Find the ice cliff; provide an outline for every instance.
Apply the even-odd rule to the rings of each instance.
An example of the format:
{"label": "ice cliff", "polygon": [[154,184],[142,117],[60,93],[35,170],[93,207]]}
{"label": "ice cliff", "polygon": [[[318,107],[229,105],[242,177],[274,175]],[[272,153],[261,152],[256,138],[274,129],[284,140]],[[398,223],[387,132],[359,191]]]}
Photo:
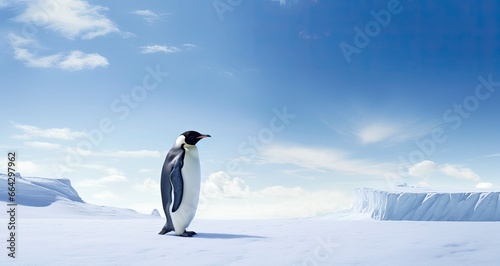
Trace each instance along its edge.
{"label": "ice cliff", "polygon": [[[27,206],[40,207],[48,206],[58,200],[65,199],[70,201],[83,203],[83,201],[80,197],[75,189],[71,185],[70,180],[66,179],[54,179],[34,177],[22,177],[18,174],[16,177],[15,189],[16,188],[15,202],[18,204]],[[0,201],[8,202],[7,184],[8,176],[0,173]]]}
{"label": "ice cliff", "polygon": [[367,188],[360,188],[354,190],[354,200],[352,210],[355,213],[363,213],[371,215],[372,218],[382,220],[401,220],[424,221],[500,221],[500,192],[432,192],[419,189],[405,188],[400,188],[397,190],[390,190],[386,191]]}

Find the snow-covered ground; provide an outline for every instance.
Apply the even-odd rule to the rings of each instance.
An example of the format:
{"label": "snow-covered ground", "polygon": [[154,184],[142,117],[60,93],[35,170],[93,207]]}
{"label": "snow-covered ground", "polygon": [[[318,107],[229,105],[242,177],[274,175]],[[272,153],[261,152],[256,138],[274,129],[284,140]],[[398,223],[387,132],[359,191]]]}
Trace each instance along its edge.
{"label": "snow-covered ground", "polygon": [[[386,221],[369,218],[373,214],[366,208],[361,211],[354,209],[336,213],[327,216],[305,219],[269,220],[205,220],[195,219],[189,228],[199,234],[191,238],[178,237],[172,234],[157,235],[165,220],[152,215],[145,215],[129,210],[92,205],[83,202],[68,182],[46,179],[24,178],[25,188],[39,199],[54,200],[50,205],[40,207],[36,204],[29,206],[21,205],[17,206],[17,258],[13,259],[7,256],[7,214],[0,215],[0,234],[5,246],[0,253],[0,265],[500,265],[500,239],[496,236],[500,229],[500,222],[428,221]],[[417,200],[407,206],[424,206]],[[414,198],[411,191],[405,191],[406,197]],[[362,197],[358,194],[357,202],[363,202]],[[0,180],[0,186],[5,186],[4,180]],[[24,195],[29,203],[29,195]]]}
{"label": "snow-covered ground", "polygon": [[0,265],[5,265],[15,262],[19,265],[497,265],[500,261],[500,240],[497,235],[500,230],[500,223],[490,222],[426,222],[404,221],[349,220],[343,220],[333,217],[290,220],[221,221],[211,220],[194,220],[190,229],[197,231],[198,235],[192,238],[184,238],[173,235],[157,235],[163,225],[164,219],[23,219],[23,208],[19,212],[18,258],[14,259],[8,258],[5,250],[0,257]]}

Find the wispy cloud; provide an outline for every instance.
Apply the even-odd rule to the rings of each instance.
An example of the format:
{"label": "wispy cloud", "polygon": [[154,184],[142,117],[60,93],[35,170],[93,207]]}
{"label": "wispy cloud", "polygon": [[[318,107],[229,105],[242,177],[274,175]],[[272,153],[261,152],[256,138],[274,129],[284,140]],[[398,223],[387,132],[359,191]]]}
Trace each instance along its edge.
{"label": "wispy cloud", "polygon": [[24,125],[11,122],[14,128],[21,130],[23,134],[19,135],[14,135],[15,138],[23,139],[42,138],[54,139],[65,140],[74,140],[74,139],[86,136],[85,132],[75,131],[68,128],[55,128],[43,129],[35,126],[29,125]]}
{"label": "wispy cloud", "polygon": [[[297,5],[301,0],[271,0],[271,2],[275,2],[279,3],[280,6],[292,7]],[[311,0],[311,2],[315,3],[319,0]]]}
{"label": "wispy cloud", "polygon": [[145,173],[150,173],[153,171],[150,169],[143,168],[143,169],[138,170],[138,173],[144,174]]}
{"label": "wispy cloud", "polygon": [[124,173],[116,168],[101,164],[95,163],[89,163],[85,164],[78,164],[74,166],[77,168],[84,168],[88,169],[99,170],[105,172],[107,175],[112,176],[122,176],[125,174]]}
{"label": "wispy cloud", "polygon": [[398,132],[397,128],[393,126],[385,124],[374,124],[368,126],[361,129],[357,132],[357,135],[361,142],[366,144],[379,142],[385,140],[393,135]]}
{"label": "wispy cloud", "polygon": [[92,198],[94,199],[102,202],[104,200],[117,200],[121,199],[114,193],[108,190],[107,190],[105,191],[104,191],[92,194]]}
{"label": "wispy cloud", "polygon": [[161,21],[162,20],[161,17],[162,15],[163,17],[164,13],[159,14],[152,11],[153,10],[146,9],[144,10],[137,10],[130,12],[132,14],[142,16],[144,20],[151,24],[157,21]]}
{"label": "wispy cloud", "polygon": [[132,186],[134,189],[142,193],[147,193],[160,194],[160,184],[156,181],[151,178],[147,178],[141,183],[137,183]]}
{"label": "wispy cloud", "polygon": [[157,52],[168,53],[174,53],[179,52],[182,50],[181,49],[175,46],[155,45],[147,45],[145,46],[141,46],[141,53],[144,54],[159,53]]}
{"label": "wispy cloud", "polygon": [[115,174],[115,175],[111,175],[100,177],[102,178],[94,179],[87,179],[77,182],[78,186],[87,188],[102,187],[111,184],[123,182],[127,182],[128,180],[126,176]]}
{"label": "wispy cloud", "polygon": [[[34,176],[32,175],[38,176],[42,176],[47,173],[47,169],[46,164],[29,160],[18,160],[16,164],[16,172],[21,174],[21,176]],[[6,158],[4,159],[0,159],[0,165],[7,165],[7,160]]]}
{"label": "wispy cloud", "polygon": [[418,163],[412,166],[408,169],[408,174],[411,176],[419,177],[424,178],[437,171],[439,169],[438,168],[437,164],[432,161],[428,160],[424,160],[424,161]]}
{"label": "wispy cloud", "polygon": [[471,169],[463,166],[451,164],[448,163],[439,165],[434,162],[429,160],[425,160],[410,167],[408,173],[411,177],[412,176],[423,178],[428,177],[434,173],[439,172],[448,176],[460,179],[475,181],[480,181],[480,176]]}
{"label": "wispy cloud", "polygon": [[72,51],[68,54],[64,56],[64,57],[61,61],[56,64],[60,69],[73,71],[87,69],[93,69],[97,67],[105,67],[109,65],[109,64],[106,58],[96,53],[86,54],[80,51],[76,50],[77,51]]}
{"label": "wispy cloud", "polygon": [[389,146],[404,142],[411,141],[427,136],[437,131],[446,131],[447,126],[437,121],[430,121],[422,122],[417,119],[404,117],[404,118],[392,114],[372,115],[366,110],[349,110],[349,116],[344,116],[340,115],[333,118],[329,116],[320,117],[321,122],[331,129],[335,133],[351,142],[356,142],[364,145],[371,144],[379,144]]}
{"label": "wispy cloud", "polygon": [[17,172],[21,173],[23,175],[39,175],[43,167],[40,165],[36,163],[31,161],[21,160],[21,161],[17,163]]}
{"label": "wispy cloud", "polygon": [[157,151],[147,150],[137,150],[133,151],[122,151],[106,152],[102,152],[96,153],[93,155],[100,156],[112,157],[125,158],[158,158],[163,156],[162,152]]}
{"label": "wispy cloud", "polygon": [[495,186],[491,183],[487,182],[478,182],[480,183],[476,184],[476,188],[481,189],[490,189],[494,187]]}
{"label": "wispy cloud", "polygon": [[92,39],[99,36],[103,36],[115,32],[119,32],[118,27],[102,13],[109,9],[98,5],[92,5],[85,1],[77,0],[52,1],[50,0],[39,0],[37,1],[23,1],[26,7],[22,14],[15,18],[16,21],[24,23],[32,23],[38,26],[57,32],[67,38],[72,39],[80,37],[82,39]]}
{"label": "wispy cloud", "polygon": [[183,47],[188,48],[194,48],[198,47],[194,44],[189,43],[185,43],[184,45],[183,43]]}
{"label": "wispy cloud", "polygon": [[317,170],[328,170],[344,174],[353,175],[375,176],[383,178],[386,177],[398,177],[396,164],[382,163],[378,163],[368,160],[349,158],[345,153],[330,149],[318,148],[299,146],[271,145],[262,150],[263,161],[267,163],[286,164],[292,164],[303,168]]}
{"label": "wispy cloud", "polygon": [[35,141],[31,141],[29,142],[25,142],[24,145],[28,147],[37,149],[46,150],[56,150],[61,149],[62,146],[59,144],[52,143],[48,142]]}
{"label": "wispy cloud", "polygon": [[25,65],[29,67],[40,68],[58,68],[64,70],[75,71],[87,69],[93,69],[97,67],[107,67],[109,64],[106,58],[96,53],[86,54],[81,51],[77,50],[66,53],[62,52],[50,55],[40,56],[35,52],[30,51],[33,47],[37,46],[37,42],[33,39],[25,38],[12,33],[9,33],[8,38],[14,51],[14,57],[18,60],[24,62]]}
{"label": "wispy cloud", "polygon": [[273,2],[277,2],[281,5],[286,5],[287,4],[287,0],[270,0]]}
{"label": "wispy cloud", "polygon": [[475,181],[479,181],[480,179],[479,175],[475,173],[472,169],[456,165],[450,164],[445,164],[441,166],[440,171],[447,175],[451,177],[454,177],[460,179],[470,180]]}

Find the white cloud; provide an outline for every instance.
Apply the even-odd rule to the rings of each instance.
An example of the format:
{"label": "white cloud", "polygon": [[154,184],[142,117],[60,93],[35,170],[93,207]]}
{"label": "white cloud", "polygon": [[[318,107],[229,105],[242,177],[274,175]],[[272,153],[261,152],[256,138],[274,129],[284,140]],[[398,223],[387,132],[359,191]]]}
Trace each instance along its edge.
{"label": "white cloud", "polygon": [[89,169],[99,170],[104,172],[108,175],[123,175],[125,174],[121,171],[113,167],[108,167],[110,166],[99,164],[78,164],[74,166],[77,167]]}
{"label": "white cloud", "polygon": [[148,173],[153,172],[151,171],[153,170],[144,168],[139,170],[138,169],[138,173]]}
{"label": "white cloud", "polygon": [[270,0],[273,2],[279,2],[280,5],[286,5],[287,4],[287,0]]}
{"label": "white cloud", "polygon": [[158,14],[150,10],[146,9],[147,10],[136,10],[131,12],[131,14],[142,16],[144,20],[151,24],[157,21],[160,21],[161,19],[160,17],[165,14]]}
{"label": "white cloud", "polygon": [[479,182],[476,186],[476,188],[481,189],[488,189],[493,188],[493,184],[488,182]]}
{"label": "white cloud", "polygon": [[71,71],[87,69],[93,69],[97,67],[105,67],[109,65],[109,64],[106,58],[96,53],[86,54],[80,51],[76,50],[77,51],[72,51],[60,61],[57,65],[58,67],[64,70],[71,70]]}
{"label": "white cloud", "polygon": [[21,160],[17,163],[17,167],[16,171],[22,175],[22,176],[33,175],[38,175],[40,172],[42,168],[41,166],[31,161]]}
{"label": "white cloud", "polygon": [[121,32],[121,33],[120,35],[124,38],[129,38],[136,37],[136,34],[135,34],[131,32]]}
{"label": "white cloud", "polygon": [[156,181],[151,178],[148,178],[144,180],[143,183],[137,183],[133,185],[133,188],[142,193],[160,194],[160,184]]}
{"label": "white cloud", "polygon": [[108,152],[104,152],[96,154],[96,155],[112,157],[125,158],[158,158],[163,156],[162,152],[157,151],[147,150],[137,150],[135,151],[122,151]]}
{"label": "white cloud", "polygon": [[11,122],[15,128],[19,129],[24,133],[21,135],[14,135],[15,138],[23,139],[42,138],[54,139],[67,140],[74,140],[74,139],[86,136],[84,132],[74,131],[68,128],[56,128],[42,129],[38,127],[30,125],[24,125],[15,123]]}
{"label": "white cloud", "polygon": [[382,117],[373,115],[367,110],[360,110],[354,109],[346,113],[347,115],[334,118],[328,117],[322,117],[321,121],[335,133],[348,139],[357,141],[362,144],[376,144],[380,143],[386,146],[391,146],[403,142],[413,142],[417,139],[426,138],[432,138],[434,133],[441,140],[447,137],[438,133],[443,133],[447,126],[438,122],[428,121],[424,123],[412,118],[404,118],[398,117],[398,114],[392,114]]}
{"label": "white cloud", "polygon": [[183,44],[184,47],[189,48],[194,48],[198,46],[195,45],[190,43],[187,43]]}
{"label": "white cloud", "polygon": [[432,174],[436,172],[440,172],[448,176],[460,179],[470,180],[475,181],[479,181],[480,179],[479,175],[474,172],[469,168],[463,167],[458,165],[448,164],[436,165],[438,164],[428,160],[423,161],[409,168],[408,173],[409,175],[417,177],[427,177]]}
{"label": "white cloud", "polygon": [[120,199],[117,195],[110,191],[102,191],[104,192],[100,192],[92,194],[92,198],[96,200],[102,201],[105,200],[118,200]]}
{"label": "white cloud", "polygon": [[336,191],[325,191],[304,191],[301,197],[273,197],[257,196],[252,199],[245,199],[245,201],[238,200],[221,202],[208,202],[204,208],[198,209],[197,216],[204,219],[284,219],[312,217],[326,215],[340,210],[349,208],[351,201],[351,195],[347,195]]}
{"label": "white cloud", "polygon": [[104,184],[120,182],[123,182],[128,181],[126,177],[122,175],[107,175],[109,176],[105,176],[99,179],[100,182]]}
{"label": "white cloud", "polygon": [[62,56],[60,53],[46,56],[38,56],[29,51],[25,46],[31,46],[35,47],[39,45],[34,39],[21,37],[13,33],[8,33],[7,37],[14,51],[14,57],[18,60],[23,61],[28,67],[47,68],[52,67],[58,63],[61,60]]}
{"label": "white cloud", "polygon": [[86,179],[78,182],[77,184],[78,186],[88,188],[101,187],[105,186],[109,184],[119,183],[128,181],[127,177],[126,177],[122,175],[107,175],[109,176],[105,176],[98,179]]}
{"label": "white cloud", "polygon": [[34,40],[35,39],[22,37],[18,35],[13,33],[9,33],[8,35],[7,33],[7,38],[12,46],[15,47],[20,47],[30,45],[38,46],[38,43]]}
{"label": "white cloud", "polygon": [[59,53],[43,56],[39,56],[28,49],[32,46],[37,46],[37,42],[34,39],[24,38],[12,33],[8,34],[8,38],[14,51],[14,57],[18,60],[22,61],[27,67],[42,68],[58,68],[64,70],[74,71],[88,69],[93,69],[97,67],[107,67],[109,64],[106,58],[96,53],[86,54],[79,50],[71,51],[68,53]]}
{"label": "white cloud", "polygon": [[158,15],[152,11],[147,9],[145,10],[137,10],[130,12],[133,14],[134,14],[147,17],[151,17],[155,18],[159,16]]}
{"label": "white cloud", "polygon": [[230,77],[234,77],[235,75],[234,73],[228,70],[223,69],[220,73],[223,75]]}
{"label": "white cloud", "polygon": [[467,168],[455,165],[449,164],[444,164],[446,165],[441,166],[440,171],[449,176],[461,179],[471,180],[474,181],[479,181],[480,177],[469,168]]}
{"label": "white cloud", "polygon": [[267,187],[256,193],[263,196],[285,197],[300,197],[304,194],[304,190],[299,187],[287,188],[288,187],[278,186],[270,186],[272,187]]}
{"label": "white cloud", "polygon": [[299,166],[303,168],[318,170],[330,170],[344,174],[353,175],[375,176],[383,178],[400,176],[397,173],[397,166],[385,163],[377,163],[367,160],[351,159],[341,152],[329,149],[294,146],[273,145],[265,147],[261,154],[265,163],[292,164]]}
{"label": "white cloud", "polygon": [[[285,218],[308,217],[327,214],[342,209],[350,207],[351,195],[344,194],[337,191],[327,190],[309,191],[299,187],[270,186],[253,192],[245,183],[242,179],[229,177],[225,172],[218,172],[210,175],[209,182],[202,183],[202,192],[200,200],[199,212],[199,216],[205,218],[242,219],[269,218]],[[206,195],[210,193],[211,197]]]}
{"label": "white cloud", "polygon": [[[32,161],[24,156],[22,152],[17,158],[17,161],[15,169],[17,173],[19,173],[24,177],[28,176],[45,177],[50,177],[52,172],[47,161],[51,160],[45,160],[39,161],[41,160]],[[0,160],[0,165],[4,165],[7,166],[7,161],[7,159]]]}
{"label": "white cloud", "polygon": [[201,193],[208,198],[238,197],[247,197],[250,192],[248,187],[242,179],[237,177],[231,179],[225,172],[219,171],[221,172],[212,173],[205,182],[202,183],[201,189]]}
{"label": "white cloud", "polygon": [[147,54],[160,52],[167,53],[174,53],[179,52],[182,50],[181,49],[175,46],[155,45],[147,45],[145,46],[141,46],[141,53],[143,54]]}
{"label": "white cloud", "polygon": [[427,188],[432,186],[427,182],[425,181],[420,181],[419,183],[418,181],[417,187],[420,187]]}
{"label": "white cloud", "polygon": [[37,1],[24,1],[26,8],[20,16],[16,17],[16,21],[24,23],[32,23],[37,26],[52,30],[67,38],[72,39],[79,37],[83,39],[92,39],[96,37],[119,31],[116,25],[102,13],[108,9],[97,5],[92,5],[85,1],[77,0],[60,0],[56,1],[46,0],[39,0]]}
{"label": "white cloud", "polygon": [[414,165],[408,169],[408,171],[409,175],[417,177],[426,177],[431,174],[438,170],[438,168],[436,164],[432,161],[428,160],[425,160],[421,162]]}
{"label": "white cloud", "polygon": [[391,126],[387,125],[379,124],[374,124],[376,125],[371,125],[360,130],[357,134],[358,138],[362,141],[361,142],[366,144],[379,142],[384,140],[391,136],[397,132],[397,129]]}
{"label": "white cloud", "polygon": [[25,142],[24,145],[31,148],[46,150],[56,150],[61,148],[61,145],[53,143],[48,142],[32,141],[30,142]]}

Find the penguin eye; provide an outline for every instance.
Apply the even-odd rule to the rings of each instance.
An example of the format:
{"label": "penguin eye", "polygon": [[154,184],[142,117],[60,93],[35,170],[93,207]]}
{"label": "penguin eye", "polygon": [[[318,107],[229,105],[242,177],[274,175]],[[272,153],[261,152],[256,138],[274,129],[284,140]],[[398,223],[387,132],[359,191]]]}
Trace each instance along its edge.
{"label": "penguin eye", "polygon": [[196,138],[192,135],[188,137],[190,138],[188,139],[192,139],[191,140]]}

